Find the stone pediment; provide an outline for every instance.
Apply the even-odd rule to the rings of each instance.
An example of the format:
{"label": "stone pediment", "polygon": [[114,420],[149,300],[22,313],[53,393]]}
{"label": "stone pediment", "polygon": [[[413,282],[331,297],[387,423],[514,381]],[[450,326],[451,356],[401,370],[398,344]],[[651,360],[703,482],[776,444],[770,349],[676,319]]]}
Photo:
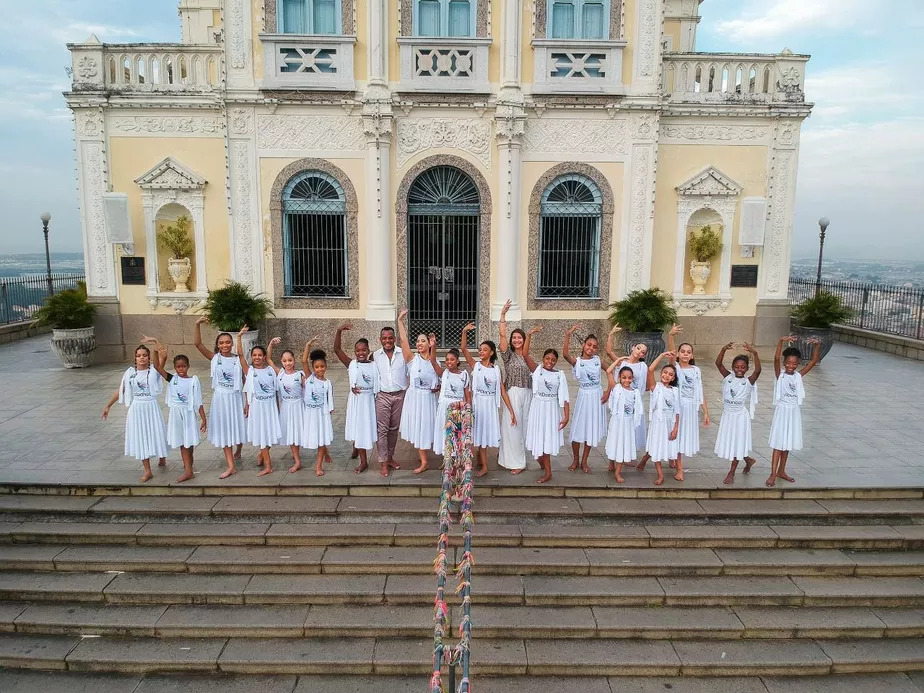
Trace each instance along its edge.
{"label": "stone pediment", "polygon": [[181,164],[171,157],[167,157],[162,161],[134,181],[143,189],[178,190],[202,190],[207,181]]}
{"label": "stone pediment", "polygon": [[676,188],[679,195],[698,196],[735,196],[741,193],[742,187],[714,167],[708,167]]}

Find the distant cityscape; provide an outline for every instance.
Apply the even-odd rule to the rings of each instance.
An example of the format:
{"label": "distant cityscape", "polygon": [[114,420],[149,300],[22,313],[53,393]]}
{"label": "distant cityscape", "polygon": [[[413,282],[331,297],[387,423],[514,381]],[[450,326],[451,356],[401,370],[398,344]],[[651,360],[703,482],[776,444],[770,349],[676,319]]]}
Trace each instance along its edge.
{"label": "distant cityscape", "polygon": [[[890,285],[911,288],[924,288],[924,262],[881,262],[857,260],[837,260],[824,258],[821,279],[831,281],[868,283],[879,285]],[[792,260],[791,275],[793,279],[815,280],[817,269],[817,258]]]}
{"label": "distant cityscape", "polygon": [[[33,253],[31,254],[12,254],[0,255],[0,278],[5,279],[36,275],[43,275],[47,272],[45,253]],[[84,273],[84,262],[83,253],[69,253],[55,252],[50,255],[53,273]]]}

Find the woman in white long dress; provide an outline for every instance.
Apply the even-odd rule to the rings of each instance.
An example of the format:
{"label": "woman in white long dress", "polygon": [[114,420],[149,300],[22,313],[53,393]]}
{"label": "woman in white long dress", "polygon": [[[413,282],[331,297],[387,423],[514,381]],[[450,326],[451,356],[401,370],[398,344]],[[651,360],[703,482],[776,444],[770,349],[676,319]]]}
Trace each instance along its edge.
{"label": "woman in white long dress", "polygon": [[625,483],[621,473],[624,464],[634,461],[637,453],[635,430],[637,426],[637,421],[642,415],[642,403],[640,391],[631,387],[634,375],[630,367],[624,366],[618,368],[618,386],[612,372],[618,367],[614,362],[606,371],[610,390],[608,401],[611,413],[606,442],[606,454],[611,463],[615,464],[614,477],[617,483]]}
{"label": "woman in white long dress", "polygon": [[[353,472],[362,473],[368,468],[368,451],[374,448],[378,439],[375,398],[380,390],[378,368],[370,358],[371,352],[368,340],[364,338],[358,339],[354,345],[355,358],[351,359],[342,348],[342,333],[352,329],[352,324],[346,323],[339,327],[335,334],[334,343],[334,352],[343,365],[347,367],[350,391],[347,402],[345,429],[345,439],[353,443],[354,457],[359,457],[360,462]],[[388,467],[383,465],[382,476],[388,476]]]}
{"label": "woman in white long dress", "polygon": [[[648,388],[651,394],[649,406],[650,422],[648,430],[646,449],[648,458],[654,461],[657,477],[654,483],[657,487],[663,484],[664,478],[661,465],[662,461],[676,461],[676,471],[674,478],[678,481],[683,481],[683,472],[682,463],[677,459],[680,398],[675,365],[668,363],[659,369],[659,382],[655,383],[654,379],[658,364],[663,359],[675,356],[668,351],[656,358],[649,369],[648,380]],[[646,461],[642,460],[638,467],[638,471],[643,471]]]}
{"label": "woman in white long dress", "polygon": [[257,476],[269,475],[273,472],[270,452],[271,446],[279,443],[282,435],[277,397],[278,384],[276,372],[266,363],[266,352],[262,346],[254,346],[250,351],[251,364],[247,363],[243,353],[242,335],[250,329],[245,325],[237,335],[237,348],[242,370],[245,377],[244,391],[245,399],[244,413],[247,420],[247,436],[251,444],[258,448],[258,465],[264,466]]}
{"label": "woman in white long dress", "polygon": [[[678,433],[678,459],[698,454],[700,448],[699,409],[703,410],[703,426],[709,427],[710,423],[708,407],[704,397],[701,370],[695,363],[692,344],[685,342],[675,349],[675,335],[682,333],[682,327],[675,324],[670,330],[668,336],[668,351],[676,354],[673,362],[676,369],[680,394],[680,427]],[[684,468],[689,469],[689,459]]]}
{"label": "woman in white long dress", "polygon": [[779,340],[774,358],[775,381],[774,388],[774,411],[771,425],[769,443],[772,450],[772,466],[771,473],[766,482],[767,487],[773,486],[777,478],[791,482],[795,480],[785,472],[790,450],[800,450],[803,444],[802,437],[801,407],[805,394],[802,378],[811,371],[820,359],[820,341],[814,338],[806,340],[814,346],[812,358],[801,370],[798,369],[801,359],[801,352],[795,347],[782,348],[784,343],[795,341],[796,337],[787,335]]}
{"label": "woman in white long dress", "polygon": [[150,463],[151,457],[167,457],[167,447],[166,432],[163,419],[156,396],[161,392],[163,382],[160,375],[151,365],[150,350],[144,344],[135,349],[134,364],[126,370],[122,377],[120,385],[103,410],[102,415],[103,420],[108,419],[111,407],[117,402],[124,403],[128,410],[126,420],[124,454],[141,460],[144,471],[140,482],[146,482],[152,478]]}
{"label": "woman in white long dress", "polygon": [[406,325],[407,309],[403,309],[398,317],[398,325],[400,345],[408,370],[408,386],[403,405],[399,427],[400,436],[416,449],[420,465],[414,470],[414,474],[419,474],[425,471],[428,465],[428,452],[434,448],[434,422],[437,410],[437,404],[440,381],[430,361],[430,342],[428,336],[422,333],[417,336],[414,351],[410,345]]}
{"label": "woman in white long dress", "polygon": [[533,401],[531,405],[527,429],[526,444],[527,448],[538,461],[544,473],[536,482],[545,483],[552,479],[550,455],[558,454],[563,443],[563,429],[567,426],[570,414],[570,405],[567,382],[564,373],[555,369],[558,359],[558,352],[554,349],[548,349],[544,352],[542,365],[535,370],[532,377],[533,389]]}
{"label": "woman in white long dress", "polygon": [[[584,473],[590,473],[588,459],[592,448],[596,447],[603,438],[607,428],[605,403],[609,395],[609,386],[604,393],[602,382],[602,366],[597,354],[598,341],[595,335],[589,335],[583,340],[580,357],[571,357],[570,342],[572,335],[580,328],[579,324],[568,329],[565,333],[563,349],[563,357],[571,365],[578,388],[571,424],[570,434],[572,453],[572,462],[568,470],[574,472],[580,467]],[[582,443],[584,446],[583,455],[580,455]]]}
{"label": "woman in white long dress", "polygon": [[434,418],[433,451],[440,455],[444,454],[445,442],[445,429],[448,409],[451,404],[458,402],[464,402],[470,405],[472,400],[471,387],[471,378],[468,372],[460,370],[460,355],[458,350],[453,348],[448,351],[445,358],[445,368],[436,359],[436,337],[430,335],[430,361],[436,374],[440,379],[440,389],[436,414]]}
{"label": "woman in white long dress", "polygon": [[507,393],[504,387],[499,367],[495,365],[497,360],[497,349],[495,343],[490,340],[483,341],[479,346],[479,361],[474,359],[467,347],[467,334],[475,329],[475,325],[471,322],[463,328],[461,342],[462,355],[472,369],[473,428],[472,432],[473,446],[477,452],[479,467],[475,477],[482,477],[488,473],[487,456],[487,448],[492,447],[497,448],[500,443],[500,432],[498,410],[502,400],[508,411],[512,426],[517,424],[516,416]]}
{"label": "woman in white long dress", "polygon": [[516,424],[506,417],[501,417],[500,426],[500,443],[498,457],[499,466],[509,470],[513,474],[519,474],[525,469],[527,460],[525,441],[526,429],[532,397],[532,386],[531,375],[537,365],[528,352],[532,335],[541,330],[538,326],[531,329],[528,333],[519,328],[513,329],[508,342],[506,315],[512,303],[508,300],[501,312],[499,329],[500,333],[499,349],[501,354],[503,382],[516,418]]}
{"label": "woman in white long dress", "polygon": [[210,350],[203,345],[201,335],[201,325],[207,321],[207,317],[200,317],[195,323],[194,344],[201,354],[210,361],[210,373],[213,392],[208,419],[208,439],[214,446],[222,448],[228,468],[218,477],[223,480],[236,473],[236,460],[240,459],[242,445],[246,435],[246,421],[244,415],[242,391],[243,387],[243,374],[238,356],[233,353],[233,339],[230,333],[222,332],[217,335],[214,350]]}
{"label": "woman in white long dress", "polygon": [[735,345],[731,342],[721,349],[716,359],[716,366],[723,378],[723,409],[714,450],[717,456],[731,461],[731,467],[723,482],[729,485],[733,483],[736,470],[740,459],[745,462],[744,474],[749,473],[756,460],[750,456],[752,445],[752,422],[757,401],[757,393],[756,382],[761,372],[760,360],[756,349],[747,344],[743,345],[744,350],[754,357],[754,371],[748,376],[750,360],[747,354],[740,354],[732,360],[732,373],[724,366],[725,353]]}
{"label": "woman in white long dress", "polygon": [[[326,377],[327,364],[324,350],[317,349],[303,355],[303,366],[308,373],[309,367],[311,374],[307,379],[304,386],[304,427],[302,445],[308,449],[317,450],[315,473],[319,476],[324,476],[323,462],[331,460],[327,448],[333,441],[332,413],[334,409],[333,390],[331,382]],[[306,352],[311,342],[306,345]],[[293,467],[290,471],[298,471]]]}
{"label": "woman in white long dress", "polygon": [[[303,401],[305,377],[305,371],[296,369],[295,353],[288,349],[283,351],[280,358],[281,368],[275,364],[272,357],[273,348],[282,341],[277,337],[271,339],[267,346],[266,361],[277,377],[277,393],[279,400],[279,419],[281,432],[280,443],[289,446],[294,462],[289,471],[294,472],[301,469],[300,448],[303,444],[304,422],[305,407]],[[312,342],[305,345],[306,351]]]}
{"label": "woman in white long dress", "polygon": [[[609,358],[620,366],[625,365],[631,368],[633,372],[633,388],[637,390],[642,394],[647,391],[647,384],[649,367],[645,360],[648,355],[648,346],[641,342],[631,345],[629,356],[616,356],[613,347],[614,334],[622,330],[619,325],[614,325],[608,335],[606,345],[606,353]],[[645,449],[647,441],[647,434],[646,419],[643,412],[636,428],[636,444],[639,449]],[[650,459],[646,452],[639,464],[643,466]],[[609,471],[615,471],[612,464]]]}

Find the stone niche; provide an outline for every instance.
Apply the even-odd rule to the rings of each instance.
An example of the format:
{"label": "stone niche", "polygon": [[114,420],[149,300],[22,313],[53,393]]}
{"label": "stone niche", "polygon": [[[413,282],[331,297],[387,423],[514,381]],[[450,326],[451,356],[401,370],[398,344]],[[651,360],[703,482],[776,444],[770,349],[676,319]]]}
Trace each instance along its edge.
{"label": "stone niche", "polygon": [[[692,262],[696,260],[690,247],[689,240],[691,232],[700,232],[703,227],[708,226],[722,238],[724,231],[724,225],[721,217],[718,212],[710,208],[702,208],[693,213],[686,224],[684,252],[683,294],[688,295],[693,295],[694,285],[689,271]],[[722,256],[721,252],[710,260],[711,264],[711,274],[705,286],[705,295],[716,295],[720,293],[720,276],[725,269],[722,265]]]}

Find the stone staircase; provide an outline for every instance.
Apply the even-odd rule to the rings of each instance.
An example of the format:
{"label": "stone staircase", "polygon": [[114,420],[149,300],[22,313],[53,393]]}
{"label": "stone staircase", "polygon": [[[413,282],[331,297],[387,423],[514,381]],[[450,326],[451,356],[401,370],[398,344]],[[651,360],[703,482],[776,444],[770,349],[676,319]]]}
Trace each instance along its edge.
{"label": "stone staircase", "polygon": [[[517,490],[517,495],[478,495],[475,502],[472,685],[478,693],[523,690],[603,692],[738,693],[924,691],[924,630],[924,491],[912,489],[872,491],[842,489],[793,492],[793,498],[753,491],[652,491],[647,498],[554,489]],[[336,495],[289,495],[256,487],[165,489],[160,496],[145,488],[5,487],[0,498],[0,692],[125,693],[209,692],[328,693],[371,691],[425,691],[431,667],[437,500],[428,488],[300,489]]]}

